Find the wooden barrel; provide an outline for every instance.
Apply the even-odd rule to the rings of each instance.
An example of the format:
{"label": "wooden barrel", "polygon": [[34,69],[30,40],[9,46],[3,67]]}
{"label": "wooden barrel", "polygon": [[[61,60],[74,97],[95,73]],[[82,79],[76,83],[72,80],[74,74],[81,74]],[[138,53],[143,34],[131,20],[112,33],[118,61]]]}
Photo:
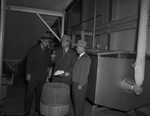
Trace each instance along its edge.
{"label": "wooden barrel", "polygon": [[1,75],[3,76],[2,80],[1,91],[2,94],[1,99],[1,106],[3,106],[5,102],[7,95],[7,80],[5,74]]}
{"label": "wooden barrel", "polygon": [[65,105],[46,105],[40,102],[40,110],[41,114],[43,114],[45,116],[63,116],[68,114],[69,110],[69,104]]}
{"label": "wooden barrel", "polygon": [[50,83],[48,82],[44,84],[41,96],[40,106],[40,110],[41,114],[48,116],[62,116],[67,114],[69,110],[70,94],[70,89],[68,85],[63,83]]}

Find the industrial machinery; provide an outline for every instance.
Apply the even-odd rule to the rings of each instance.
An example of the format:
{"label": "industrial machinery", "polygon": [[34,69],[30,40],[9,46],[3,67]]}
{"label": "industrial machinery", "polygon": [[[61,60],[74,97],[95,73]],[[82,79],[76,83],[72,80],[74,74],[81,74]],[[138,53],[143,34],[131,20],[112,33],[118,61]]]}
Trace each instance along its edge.
{"label": "industrial machinery", "polygon": [[105,52],[93,50],[94,51],[90,50],[88,52],[92,62],[91,65],[89,76],[89,80],[87,96],[88,99],[98,106],[103,106],[108,108],[115,109],[123,111],[130,111],[137,108],[141,107],[150,103],[150,75],[150,57],[146,55],[145,69],[145,73],[144,82],[143,82],[141,94],[138,95],[126,88],[125,86],[129,84],[132,88],[135,81],[134,78],[134,70],[133,65],[135,62],[136,57],[136,53],[121,51],[105,51]]}

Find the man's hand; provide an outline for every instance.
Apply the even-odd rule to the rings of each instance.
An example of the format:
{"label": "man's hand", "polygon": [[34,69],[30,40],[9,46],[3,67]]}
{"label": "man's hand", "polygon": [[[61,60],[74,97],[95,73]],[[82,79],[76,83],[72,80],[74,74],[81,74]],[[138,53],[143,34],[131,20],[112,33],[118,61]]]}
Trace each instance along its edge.
{"label": "man's hand", "polygon": [[65,76],[69,76],[71,74],[68,72],[69,71],[65,72]]}
{"label": "man's hand", "polygon": [[30,81],[31,77],[31,74],[27,74],[26,79],[28,81]]}
{"label": "man's hand", "polygon": [[82,86],[80,85],[78,85],[78,89],[81,90],[82,88]]}

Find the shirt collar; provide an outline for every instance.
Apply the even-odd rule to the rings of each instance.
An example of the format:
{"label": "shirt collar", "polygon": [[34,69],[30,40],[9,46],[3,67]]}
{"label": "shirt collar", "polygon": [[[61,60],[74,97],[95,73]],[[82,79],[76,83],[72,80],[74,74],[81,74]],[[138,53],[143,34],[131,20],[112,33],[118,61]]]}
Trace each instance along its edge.
{"label": "shirt collar", "polygon": [[86,52],[84,52],[80,54],[79,57],[79,59],[82,55],[83,57],[83,54]]}
{"label": "shirt collar", "polygon": [[40,45],[42,49],[42,51],[44,47],[41,43]]}
{"label": "shirt collar", "polygon": [[65,50],[65,53],[70,49],[68,48],[63,49]]}

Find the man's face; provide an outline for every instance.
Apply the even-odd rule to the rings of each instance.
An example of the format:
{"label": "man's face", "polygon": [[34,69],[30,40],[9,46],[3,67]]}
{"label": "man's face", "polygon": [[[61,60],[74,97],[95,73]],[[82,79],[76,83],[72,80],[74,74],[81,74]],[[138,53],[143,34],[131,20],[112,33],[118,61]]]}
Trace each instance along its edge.
{"label": "man's face", "polygon": [[67,41],[62,41],[61,44],[63,48],[68,47],[69,46],[69,42]]}
{"label": "man's face", "polygon": [[76,49],[78,54],[79,54],[83,53],[85,49],[84,48],[84,47],[77,46],[77,48]]}
{"label": "man's face", "polygon": [[41,43],[43,47],[45,47],[49,46],[49,40],[47,39],[41,39]]}

